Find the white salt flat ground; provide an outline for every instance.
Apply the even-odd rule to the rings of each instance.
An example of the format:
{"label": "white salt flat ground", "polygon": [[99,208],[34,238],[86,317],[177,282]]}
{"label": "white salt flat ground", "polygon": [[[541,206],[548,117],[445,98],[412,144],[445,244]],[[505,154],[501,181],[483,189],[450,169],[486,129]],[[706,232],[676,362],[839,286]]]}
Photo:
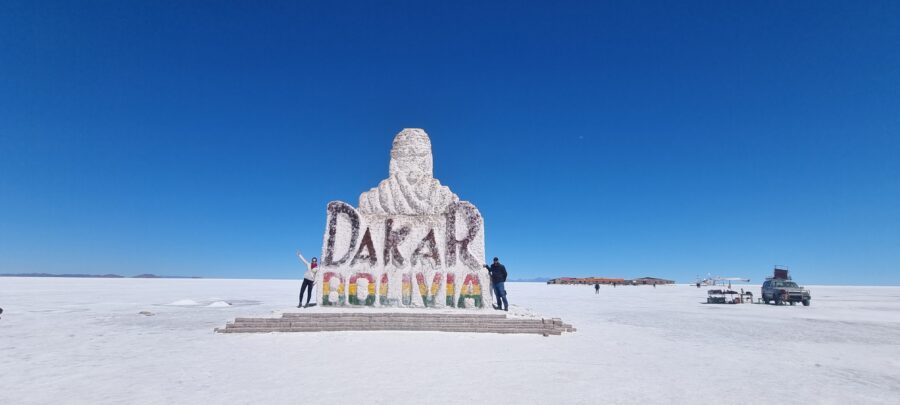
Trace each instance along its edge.
{"label": "white salt flat ground", "polygon": [[[0,306],[5,310],[0,321],[0,404],[118,404],[317,403],[340,404],[403,403],[687,403],[900,403],[900,287],[812,287],[813,306],[778,307],[762,305],[705,305],[705,290],[692,287],[604,287],[597,296],[590,287],[511,283],[507,286],[514,312],[563,318],[579,330],[559,337],[425,332],[344,332],[301,334],[215,334],[212,329],[237,316],[266,316],[293,306],[300,282],[279,280],[209,280],[0,278]],[[234,302],[234,307],[203,306],[222,300]],[[179,301],[200,304],[183,306],[162,305]],[[153,312],[154,316],[139,315],[140,310]]]}

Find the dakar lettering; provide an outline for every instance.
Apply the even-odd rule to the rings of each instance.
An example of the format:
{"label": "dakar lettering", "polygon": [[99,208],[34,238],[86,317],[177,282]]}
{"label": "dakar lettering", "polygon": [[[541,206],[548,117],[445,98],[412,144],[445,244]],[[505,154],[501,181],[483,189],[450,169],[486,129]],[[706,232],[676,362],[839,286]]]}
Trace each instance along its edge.
{"label": "dakar lettering", "polygon": [[[400,302],[407,301],[404,305],[481,307],[479,271],[482,265],[469,249],[481,234],[482,220],[476,208],[465,201],[451,204],[439,223],[414,217],[393,216],[377,219],[377,223],[369,223],[354,207],[336,200],[328,205],[328,225],[322,263],[323,280],[323,305],[374,305],[377,300],[382,306],[398,303],[392,293],[392,281],[399,280]],[[403,299],[403,276],[408,280],[415,279],[421,300]],[[454,285],[455,275],[460,273],[465,281],[458,292]],[[375,290],[379,291],[380,299],[375,299]],[[466,303],[464,298],[471,298],[472,302]],[[345,281],[349,282],[345,288],[341,286]],[[344,290],[351,296],[343,297]],[[376,279],[381,288],[376,289]],[[454,299],[462,295],[462,300]]]}
{"label": "dakar lettering", "polygon": [[[456,261],[458,247],[458,255],[467,266],[476,270],[481,267],[469,251],[468,247],[480,230],[481,216],[469,203],[454,203],[446,215],[448,233],[446,239],[446,257],[442,260],[452,266]],[[325,247],[324,266],[337,266],[347,261],[354,249],[361,221],[354,208],[342,202],[331,202],[328,207],[329,222],[328,237]],[[383,240],[383,265],[387,266],[404,267],[406,260],[400,248],[405,238],[410,232],[410,227],[405,225],[398,231],[393,229],[394,218],[387,218],[384,222],[385,236]],[[432,227],[411,253],[410,263],[413,267],[427,259],[433,267],[441,267],[442,259],[437,247],[434,230]],[[366,227],[364,235],[358,249],[351,259],[351,266],[359,261],[364,261],[374,267],[378,262],[370,228]],[[339,232],[336,217],[342,214],[350,217],[350,246],[338,261],[334,260],[335,241]],[[456,210],[466,211],[466,238],[459,240],[454,236]]]}

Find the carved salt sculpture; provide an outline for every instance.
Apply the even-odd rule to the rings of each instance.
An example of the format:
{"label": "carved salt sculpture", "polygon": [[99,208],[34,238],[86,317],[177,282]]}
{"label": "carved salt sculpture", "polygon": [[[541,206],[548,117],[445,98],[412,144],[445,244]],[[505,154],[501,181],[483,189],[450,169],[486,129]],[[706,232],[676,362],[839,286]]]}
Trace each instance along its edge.
{"label": "carved salt sculpture", "polygon": [[484,236],[483,219],[475,206],[458,198],[450,189],[433,177],[433,164],[430,138],[422,129],[405,129],[394,137],[389,168],[389,177],[367,192],[361,193],[358,210],[345,202],[335,201],[328,203],[326,229],[323,239],[322,268],[318,273],[317,285],[322,306],[348,305],[482,308],[492,301],[489,277],[484,267]]}

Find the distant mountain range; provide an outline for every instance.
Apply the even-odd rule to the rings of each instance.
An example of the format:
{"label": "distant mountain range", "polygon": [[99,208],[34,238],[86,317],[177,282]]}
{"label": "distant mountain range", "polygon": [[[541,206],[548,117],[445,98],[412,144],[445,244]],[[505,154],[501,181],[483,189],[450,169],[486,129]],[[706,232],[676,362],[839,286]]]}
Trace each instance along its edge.
{"label": "distant mountain range", "polygon": [[142,274],[130,277],[114,274],[105,274],[101,275],[89,274],[61,274],[39,273],[17,273],[15,274],[0,274],[0,277],[55,277],[78,278],[186,278],[197,279],[203,277],[189,276],[161,276],[153,274]]}
{"label": "distant mountain range", "polygon": [[535,277],[537,278],[523,279],[512,279],[507,281],[514,282],[545,282],[549,280],[550,280],[550,278],[544,277]]}

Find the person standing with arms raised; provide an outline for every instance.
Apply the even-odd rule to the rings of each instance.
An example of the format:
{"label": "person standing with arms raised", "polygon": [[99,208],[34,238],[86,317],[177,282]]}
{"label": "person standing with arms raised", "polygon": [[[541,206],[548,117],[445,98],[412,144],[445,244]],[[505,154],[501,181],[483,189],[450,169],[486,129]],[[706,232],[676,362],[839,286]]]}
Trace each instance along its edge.
{"label": "person standing with arms raised", "polygon": [[[311,262],[308,262],[303,256],[299,249],[295,252],[299,260],[307,266],[307,270],[304,274],[304,278],[301,287],[299,298],[299,302],[297,308],[305,308],[309,306],[309,302],[313,293],[313,287],[315,282],[316,274],[318,270],[317,258],[313,256]],[[304,292],[308,290],[305,306],[303,303]]]}

